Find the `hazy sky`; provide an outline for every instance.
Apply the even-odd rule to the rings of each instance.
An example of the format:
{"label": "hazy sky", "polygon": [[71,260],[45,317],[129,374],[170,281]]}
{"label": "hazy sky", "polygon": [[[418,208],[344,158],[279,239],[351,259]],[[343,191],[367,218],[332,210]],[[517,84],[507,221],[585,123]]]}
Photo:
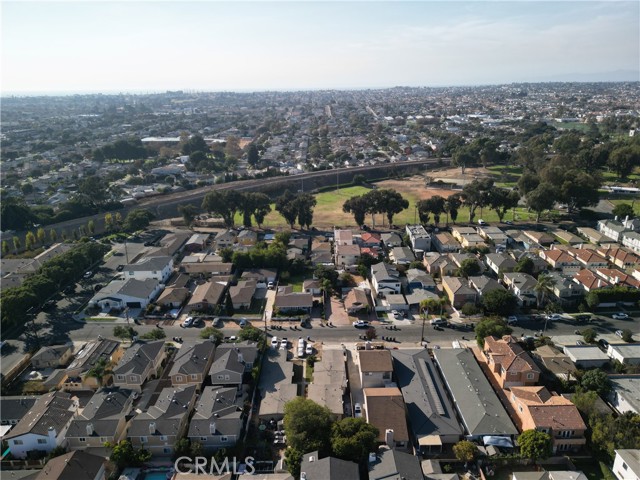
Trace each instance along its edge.
{"label": "hazy sky", "polygon": [[636,72],[640,70],[640,2],[596,2],[592,1],[550,2],[455,2],[355,2],[323,1],[272,2],[216,1],[42,2],[2,0],[2,58],[1,89],[3,93],[23,92],[142,91],[163,91],[168,89],[237,90],[340,88],[503,83],[522,81],[566,80],[571,76],[623,70]]}

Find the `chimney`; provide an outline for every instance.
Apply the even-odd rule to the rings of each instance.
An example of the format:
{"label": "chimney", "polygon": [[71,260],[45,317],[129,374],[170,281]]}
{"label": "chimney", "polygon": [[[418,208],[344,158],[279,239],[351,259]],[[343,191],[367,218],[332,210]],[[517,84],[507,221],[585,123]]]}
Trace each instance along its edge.
{"label": "chimney", "polygon": [[92,436],[94,433],[94,427],[92,423],[90,423],[86,425],[86,430],[87,436]]}
{"label": "chimney", "polygon": [[215,435],[216,429],[216,424],[215,422],[211,422],[210,425],[210,433],[211,435]]}
{"label": "chimney", "polygon": [[312,455],[310,456],[309,457],[309,461],[310,463],[315,461],[315,457]]}
{"label": "chimney", "polygon": [[149,425],[149,432],[152,436],[153,435],[156,433],[156,426],[155,422],[151,422]]}
{"label": "chimney", "polygon": [[389,447],[393,448],[394,444],[394,430],[392,429],[386,429],[385,432],[385,442]]}
{"label": "chimney", "polygon": [[244,363],[243,354],[240,352],[238,352],[237,356],[238,362],[243,363]]}
{"label": "chimney", "polygon": [[56,443],[57,432],[53,426],[50,426],[48,429],[48,436],[51,442],[55,445]]}

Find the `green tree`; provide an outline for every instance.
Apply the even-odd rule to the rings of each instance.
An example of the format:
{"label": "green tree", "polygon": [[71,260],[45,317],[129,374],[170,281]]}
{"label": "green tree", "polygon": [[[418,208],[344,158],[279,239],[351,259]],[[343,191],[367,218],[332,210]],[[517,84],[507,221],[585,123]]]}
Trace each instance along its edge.
{"label": "green tree", "polygon": [[476,276],[480,274],[481,270],[481,266],[475,258],[469,258],[461,261],[460,267],[457,271],[458,275],[468,278],[471,276]]}
{"label": "green tree", "polygon": [[36,233],[37,240],[40,245],[44,245],[46,238],[46,233],[44,229],[45,228],[39,227]]}
{"label": "green tree", "polygon": [[382,210],[386,215],[390,226],[393,222],[394,215],[408,208],[409,202],[398,192],[392,189],[384,189],[382,190],[376,190],[381,196],[381,206]]}
{"label": "green tree", "polygon": [[141,335],[140,338],[146,340],[160,340],[166,338],[166,334],[164,330],[156,328],[148,332]]}
{"label": "green tree", "polygon": [[378,429],[361,418],[345,418],[331,425],[331,447],[333,454],[337,457],[342,459],[359,463],[366,459],[369,453],[375,450],[379,433]]}
{"label": "green tree", "polygon": [[640,416],[632,412],[626,412],[617,416],[611,415],[592,415],[589,420],[591,431],[591,446],[595,449],[598,454],[606,456],[609,462],[613,461],[616,449],[640,449]]}
{"label": "green tree", "polygon": [[198,210],[194,205],[190,204],[179,205],[178,210],[181,214],[186,226],[190,227],[195,218],[196,214]]}
{"label": "green tree", "polygon": [[618,174],[620,178],[627,178],[631,172],[632,173],[635,167],[640,166],[640,145],[626,145],[614,149],[610,154],[608,159],[607,164],[612,170]]}
{"label": "green tree", "polygon": [[104,217],[105,229],[107,231],[111,231],[114,227],[114,216],[110,213],[106,213]]}
{"label": "green tree", "polygon": [[275,207],[276,211],[280,213],[292,230],[294,227],[295,222],[298,215],[298,209],[295,201],[297,197],[290,191],[286,189],[282,196],[276,197]]}
{"label": "green tree", "polygon": [[302,452],[318,451],[320,456],[323,457],[330,453],[330,447],[331,443],[330,436],[332,421],[331,413],[327,407],[319,405],[311,400],[301,397],[297,397],[284,405],[284,427],[287,434],[288,445],[295,450]]}
{"label": "green tree", "polygon": [[12,239],[14,250],[15,253],[16,251],[16,254],[21,247],[21,242],[19,237],[15,236],[13,236]]}
{"label": "green tree", "polygon": [[621,203],[614,206],[612,211],[613,215],[623,219],[628,216],[632,219],[635,215],[633,207],[629,204],[625,203]]}
{"label": "green tree", "polygon": [[257,224],[259,228],[261,228],[266,216],[272,211],[271,206],[271,200],[266,194],[258,192],[253,192],[254,202],[254,209],[253,214]]}
{"label": "green tree", "polygon": [[528,207],[535,211],[537,213],[536,222],[539,222],[540,216],[543,211],[551,209],[554,205],[557,197],[557,191],[553,186],[547,183],[541,183],[540,185],[526,195],[525,199]]}
{"label": "green tree", "polygon": [[492,179],[486,178],[482,179],[476,179],[464,186],[460,196],[469,209],[469,223],[473,222],[477,208],[483,208],[489,205],[490,193],[494,188]]}
{"label": "green tree", "polygon": [[467,440],[463,440],[456,443],[453,447],[453,452],[456,458],[461,461],[466,463],[471,462],[474,460],[478,451],[477,446],[472,442]]}
{"label": "green tree", "polygon": [[495,188],[489,192],[489,206],[495,211],[499,218],[501,223],[508,210],[513,209],[518,206],[520,196],[517,190],[509,190],[501,188]]}
{"label": "green tree", "polygon": [[254,326],[248,325],[239,332],[238,337],[240,341],[250,341],[261,342],[264,338],[264,332]]}
{"label": "green tree", "polygon": [[531,258],[527,257],[522,257],[517,263],[517,264],[514,268],[514,272],[520,273],[524,273],[532,275],[535,269],[535,264]]}
{"label": "green tree", "polygon": [[256,145],[252,143],[252,144],[249,145],[247,152],[247,160],[249,165],[253,167],[256,167],[260,161],[260,158],[258,149]]}
{"label": "green tree", "polygon": [[58,238],[58,236],[56,230],[52,228],[49,232],[49,238],[51,242],[52,243],[56,243]]}
{"label": "green tree", "polygon": [[222,343],[224,336],[223,332],[217,328],[211,327],[204,327],[200,332],[199,336],[203,339],[210,339],[212,336],[216,346]]}
{"label": "green tree", "polygon": [[493,336],[497,338],[501,338],[506,335],[510,335],[513,330],[507,325],[503,319],[496,317],[485,317],[475,327],[476,338],[477,342],[480,347],[484,347],[484,339],[489,336]]}
{"label": "green tree", "polygon": [[110,361],[105,357],[100,357],[94,365],[87,373],[88,376],[96,378],[101,386],[105,385],[105,382],[110,374],[112,373]]}
{"label": "green tree", "polygon": [[543,305],[544,305],[547,295],[553,293],[553,288],[555,287],[556,281],[554,277],[548,274],[541,273],[538,278],[534,290],[536,293],[537,305],[539,309]]}
{"label": "green tree", "polygon": [[203,200],[202,209],[210,213],[214,213],[223,218],[225,226],[232,227],[235,225],[235,215],[242,203],[242,193],[232,190],[213,190],[207,194]]}
{"label": "green tree", "polygon": [[2,240],[2,245],[1,243],[2,249],[2,256],[7,256],[10,250],[10,248],[8,243],[6,240]]}
{"label": "green tree", "polygon": [[594,391],[601,396],[606,396],[611,388],[610,380],[604,370],[594,369],[593,370],[589,370],[583,374],[580,380],[580,384],[583,389],[589,391]]}
{"label": "green tree", "polygon": [[303,193],[298,195],[295,201],[297,212],[298,223],[303,227],[310,228],[313,222],[313,210],[317,203],[316,198],[312,195],[307,193]]}
{"label": "green tree", "polygon": [[444,206],[444,210],[447,216],[446,223],[448,225],[450,217],[454,224],[457,219],[458,212],[462,204],[460,197],[457,193],[448,197],[445,201]]}
{"label": "green tree", "polygon": [[525,430],[518,438],[518,442],[520,446],[520,452],[522,456],[532,459],[535,462],[546,459],[552,455],[552,439],[549,434],[533,429],[529,430]]}
{"label": "green tree", "polygon": [[508,291],[499,289],[495,289],[485,293],[482,297],[482,303],[486,313],[502,316],[507,316],[513,314],[518,304],[517,299],[514,294]]}
{"label": "green tree", "polygon": [[135,449],[129,440],[123,440],[116,444],[106,442],[105,446],[111,450],[109,457],[110,460],[116,464],[119,468],[140,466],[145,462],[151,459],[151,453],[144,449]]}
{"label": "green tree", "polygon": [[26,250],[32,250],[35,245],[36,241],[36,238],[33,232],[29,231],[26,235],[25,238],[25,246]]}
{"label": "green tree", "polygon": [[137,336],[137,332],[133,328],[129,326],[125,327],[126,326],[115,326],[113,330],[113,335],[117,338],[124,340],[132,340],[133,336]]}
{"label": "green tree", "polygon": [[588,343],[594,343],[598,335],[597,331],[595,329],[591,328],[586,328],[586,329],[582,331],[582,335],[585,342]]}
{"label": "green tree", "polygon": [[343,205],[343,212],[348,213],[352,213],[355,221],[358,226],[364,225],[366,215],[369,209],[369,203],[365,196],[359,195],[361,196],[354,196],[345,201]]}
{"label": "green tree", "polygon": [[622,332],[622,337],[621,337],[623,341],[629,343],[633,343],[633,334],[631,330],[627,329],[623,329]]}
{"label": "green tree", "polygon": [[90,235],[93,235],[95,232],[95,223],[93,220],[89,220],[87,224],[87,230]]}
{"label": "green tree", "polygon": [[194,135],[189,137],[184,140],[181,147],[181,151],[183,155],[189,155],[195,152],[209,152],[209,148],[204,138],[200,135]]}
{"label": "green tree", "polygon": [[151,221],[154,217],[153,213],[148,210],[144,209],[134,209],[129,212],[126,217],[123,224],[123,229],[126,231],[132,232],[144,229],[149,225]]}

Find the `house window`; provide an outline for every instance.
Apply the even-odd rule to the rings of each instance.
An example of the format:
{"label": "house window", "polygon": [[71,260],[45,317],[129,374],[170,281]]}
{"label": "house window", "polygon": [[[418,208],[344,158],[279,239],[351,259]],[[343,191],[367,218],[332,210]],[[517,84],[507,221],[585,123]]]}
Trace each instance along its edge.
{"label": "house window", "polygon": [[157,274],[157,271],[152,271],[152,274]]}
{"label": "house window", "polygon": [[366,372],[366,375],[369,376],[373,375],[373,372]]}
{"label": "house window", "polygon": [[169,438],[165,435],[163,435],[160,437],[162,441],[167,441],[168,439]]}
{"label": "house window", "polygon": [[510,375],[513,376],[517,376],[518,374],[518,372],[517,372],[513,371],[515,372],[510,372]]}
{"label": "house window", "polygon": [[82,443],[86,442],[86,438],[84,437],[79,437],[79,442],[83,442]]}
{"label": "house window", "polygon": [[502,367],[501,370],[501,374],[504,375],[506,374],[506,371],[504,367]]}
{"label": "house window", "polygon": [[224,375],[220,375],[222,374],[218,375],[217,374],[217,379],[220,380],[224,379]]}
{"label": "house window", "polygon": [[220,442],[223,443],[227,443],[228,441],[228,437],[226,436],[221,436],[220,438]]}
{"label": "house window", "polygon": [[15,445],[23,445],[23,441],[21,440],[14,440],[13,443]]}
{"label": "house window", "polygon": [[627,464],[623,462],[622,465],[622,466],[624,470],[628,470],[628,466]]}
{"label": "house window", "polygon": [[228,380],[226,381],[230,380],[230,375],[225,375],[225,380]]}
{"label": "house window", "polygon": [[129,271],[129,275],[132,276],[134,275],[134,272],[133,271]]}
{"label": "house window", "polygon": [[391,378],[391,376],[390,372],[384,372],[383,375],[383,379],[387,379]]}
{"label": "house window", "polygon": [[528,373],[527,375],[527,379],[532,379],[534,378],[534,374],[532,373]]}
{"label": "house window", "polygon": [[116,378],[117,376],[117,380],[122,381],[124,381],[125,377],[124,375],[117,375]]}
{"label": "house window", "polygon": [[146,436],[142,436],[141,438],[140,436],[140,442],[142,443],[146,443],[148,442],[148,438]]}
{"label": "house window", "polygon": [[203,442],[207,441],[207,437],[200,437],[200,441],[204,441]]}
{"label": "house window", "polygon": [[172,453],[172,449],[169,447],[165,447],[164,446],[163,451],[165,454],[169,454]]}
{"label": "house window", "polygon": [[100,437],[100,442],[103,443],[107,442],[108,441],[107,437]]}
{"label": "house window", "polygon": [[196,380],[198,379],[198,375],[196,374],[191,374],[190,376],[191,380]]}
{"label": "house window", "polygon": [[176,382],[181,382],[183,381],[183,377],[181,375],[177,375],[179,376],[176,376]]}
{"label": "house window", "polygon": [[39,444],[47,444],[47,440],[45,439],[38,439],[37,442]]}

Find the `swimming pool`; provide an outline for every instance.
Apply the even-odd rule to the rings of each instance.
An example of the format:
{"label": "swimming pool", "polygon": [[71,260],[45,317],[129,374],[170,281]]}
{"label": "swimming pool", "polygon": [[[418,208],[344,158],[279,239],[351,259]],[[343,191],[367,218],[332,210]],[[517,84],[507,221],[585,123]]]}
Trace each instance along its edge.
{"label": "swimming pool", "polygon": [[141,480],[167,480],[167,473],[169,473],[168,469],[167,471],[153,472],[145,472],[141,478]]}

